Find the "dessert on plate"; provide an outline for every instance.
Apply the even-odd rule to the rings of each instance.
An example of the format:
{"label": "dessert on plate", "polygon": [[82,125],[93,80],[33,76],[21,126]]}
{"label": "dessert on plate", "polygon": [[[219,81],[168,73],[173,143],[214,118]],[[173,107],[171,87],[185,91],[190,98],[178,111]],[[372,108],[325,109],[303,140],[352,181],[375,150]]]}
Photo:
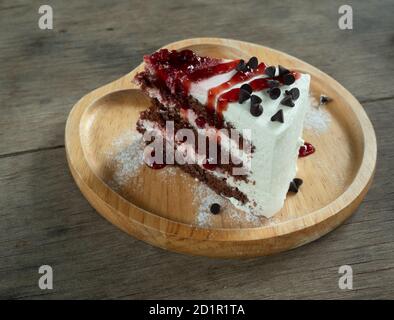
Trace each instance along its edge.
{"label": "dessert on plate", "polygon": [[[163,49],[144,57],[145,70],[136,75],[135,80],[151,99],[150,107],[142,112],[137,123],[137,130],[145,136],[147,145],[146,162],[151,168],[160,168],[170,163],[178,166],[193,177],[205,183],[214,191],[227,198],[239,209],[270,217],[281,209],[288,192],[297,192],[303,181],[296,177],[298,156],[314,151],[310,146],[305,147],[302,138],[303,122],[309,103],[309,92],[310,76],[279,66],[269,66],[252,56],[247,62],[241,59],[231,60],[200,56],[190,50],[172,51]],[[162,144],[162,149],[158,149],[158,141]],[[155,148],[151,147],[156,140]]]}

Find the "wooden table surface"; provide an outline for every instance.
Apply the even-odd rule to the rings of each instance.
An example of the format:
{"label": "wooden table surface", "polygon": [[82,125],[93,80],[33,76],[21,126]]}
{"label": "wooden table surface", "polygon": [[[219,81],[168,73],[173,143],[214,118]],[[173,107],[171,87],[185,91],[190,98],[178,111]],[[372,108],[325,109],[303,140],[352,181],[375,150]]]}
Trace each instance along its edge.
{"label": "wooden table surface", "polygon": [[[257,299],[300,298],[326,299],[341,298],[394,298],[394,185],[392,176],[394,167],[394,92],[392,84],[394,71],[394,2],[390,0],[378,1],[345,1],[353,7],[353,30],[339,30],[338,25],[338,9],[343,1],[215,1],[209,0],[187,1],[104,1],[46,1],[54,10],[54,30],[38,29],[38,9],[42,1],[2,0],[0,7],[0,298],[24,299],[65,298],[166,298],[176,299],[197,298]],[[73,104],[86,93],[123,75],[140,63],[142,56],[172,41],[201,36],[234,38],[266,45],[286,52],[309,62],[335,78],[354,94],[364,106],[375,127],[378,141],[378,162],[374,183],[364,202],[354,215],[340,227],[321,239],[297,249],[270,257],[239,261],[186,256],[161,250],[129,237],[98,215],[79,192],[68,170],[64,147],[64,129],[67,116]],[[54,290],[40,290],[38,286],[38,267],[45,264],[53,266]],[[353,290],[341,290],[338,286],[338,267],[349,264],[353,269]]]}

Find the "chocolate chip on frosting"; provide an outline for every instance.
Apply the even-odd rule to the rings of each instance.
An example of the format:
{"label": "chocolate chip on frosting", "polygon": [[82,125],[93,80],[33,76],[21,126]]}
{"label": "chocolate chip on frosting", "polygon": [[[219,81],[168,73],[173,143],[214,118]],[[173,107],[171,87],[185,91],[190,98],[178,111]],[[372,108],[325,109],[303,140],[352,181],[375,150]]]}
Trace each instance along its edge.
{"label": "chocolate chip on frosting", "polygon": [[256,117],[260,116],[263,112],[263,106],[262,108],[261,104],[254,105],[252,104],[250,108],[250,112],[252,115]]}
{"label": "chocolate chip on frosting", "polygon": [[281,91],[280,88],[276,87],[275,87],[268,89],[268,93],[271,99],[276,100],[281,95]]}
{"label": "chocolate chip on frosting", "polygon": [[256,95],[252,95],[251,98],[251,104],[260,104],[262,101],[262,99]]}
{"label": "chocolate chip on frosting", "polygon": [[253,70],[257,68],[258,66],[258,61],[257,57],[251,57],[248,62],[247,64],[247,68],[251,70]]}
{"label": "chocolate chip on frosting", "polygon": [[268,87],[272,88],[274,87],[278,87],[280,86],[280,82],[276,80],[267,80],[267,83]]}
{"label": "chocolate chip on frosting", "polygon": [[261,115],[263,112],[263,107],[261,106],[261,102],[262,102],[261,98],[255,95],[252,95],[251,97],[251,101],[250,112],[253,116],[257,117]]}
{"label": "chocolate chip on frosting", "polygon": [[278,67],[279,72],[279,76],[283,76],[290,73],[290,71],[284,67],[280,65]]}
{"label": "chocolate chip on frosting", "polygon": [[253,90],[251,86],[248,84],[246,83],[244,84],[239,88],[246,91],[250,94],[254,91]]}
{"label": "chocolate chip on frosting", "polygon": [[295,104],[294,103],[292,100],[291,96],[290,95],[286,95],[281,101],[280,104],[281,104],[288,107],[294,107]]}
{"label": "chocolate chip on frosting", "polygon": [[250,98],[250,96],[253,90],[249,84],[243,84],[240,88],[239,96],[238,101],[241,104]]}
{"label": "chocolate chip on frosting", "polygon": [[271,117],[271,121],[275,122],[276,121],[283,123],[284,122],[283,111],[281,108],[280,110]]}
{"label": "chocolate chip on frosting", "polygon": [[246,70],[246,65],[244,60],[242,58],[236,67],[236,71],[241,72],[247,71]]}
{"label": "chocolate chip on frosting", "polygon": [[284,75],[283,76],[283,81],[285,85],[290,85],[294,83],[295,82],[295,78],[293,74],[289,73]]}
{"label": "chocolate chip on frosting", "polygon": [[250,93],[243,89],[240,89],[239,95],[238,102],[241,104],[250,98]]}
{"label": "chocolate chip on frosting", "polygon": [[275,75],[276,71],[276,67],[274,66],[270,66],[266,68],[264,72],[266,76],[267,75],[269,78],[273,78]]}
{"label": "chocolate chip on frosting", "polygon": [[286,90],[285,93],[286,95],[290,96],[293,101],[297,100],[299,98],[300,94],[300,92],[298,88],[293,88],[290,90]]}

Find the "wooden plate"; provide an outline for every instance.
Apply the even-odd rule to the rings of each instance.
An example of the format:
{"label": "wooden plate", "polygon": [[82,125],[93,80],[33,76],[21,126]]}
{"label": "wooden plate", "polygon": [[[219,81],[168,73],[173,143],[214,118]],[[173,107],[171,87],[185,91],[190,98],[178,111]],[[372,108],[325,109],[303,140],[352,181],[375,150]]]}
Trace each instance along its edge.
{"label": "wooden plate", "polygon": [[[209,38],[199,38],[181,41],[167,45],[169,49],[191,49],[200,54],[226,58],[245,58],[256,56],[268,64],[279,64],[311,74],[311,92],[318,97],[323,93],[334,99],[327,106],[314,110],[320,114],[311,115],[310,125],[305,127],[303,137],[317,148],[316,154],[298,160],[298,176],[303,178],[304,184],[298,194],[288,197],[282,210],[271,219],[246,217],[227,204],[220,215],[203,215],[202,204],[195,201],[202,189],[198,182],[176,169],[152,170],[146,167],[134,167],[132,161],[128,162],[126,157],[134,155],[133,145],[120,137],[132,134],[139,112],[148,106],[149,101],[131,81],[135,74],[143,68],[142,64],[125,76],[88,94],[75,104],[67,120],[65,136],[66,150],[70,169],[75,180],[84,195],[96,210],[112,223],[131,235],[156,246],[178,252],[215,257],[251,257],[270,254],[297,247],[314,240],[335,228],[353,213],[364,197],[371,183],[375,167],[377,150],[375,134],[371,123],[359,102],[343,87],[329,76],[307,63],[281,52],[259,45],[233,40]],[[125,171],[130,177],[116,170],[120,160]]]}

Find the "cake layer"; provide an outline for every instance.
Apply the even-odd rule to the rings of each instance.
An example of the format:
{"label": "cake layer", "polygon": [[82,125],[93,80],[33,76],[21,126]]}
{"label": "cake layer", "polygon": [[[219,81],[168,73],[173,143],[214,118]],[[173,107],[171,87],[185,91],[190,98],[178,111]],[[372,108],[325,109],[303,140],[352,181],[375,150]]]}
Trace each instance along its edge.
{"label": "cake layer", "polygon": [[[205,106],[192,96],[185,97],[179,96],[174,96],[170,94],[168,88],[158,87],[154,85],[155,79],[148,73],[144,72],[137,75],[137,81],[143,91],[153,100],[152,107],[160,103],[159,111],[164,121],[173,120],[178,114],[182,117],[184,121],[188,123],[189,127],[194,128],[197,132],[202,133],[207,130],[214,130],[224,132],[225,134],[216,133],[220,135],[221,145],[227,145],[229,150],[243,149],[252,151],[253,153],[255,148],[252,143],[245,138],[242,134],[243,133],[236,130],[237,134],[230,135],[235,129],[232,123],[222,122],[220,126],[217,125],[219,121],[215,112],[212,112]],[[235,137],[235,141],[232,141],[228,138]],[[151,109],[150,113],[154,113],[155,111]],[[175,119],[177,124],[180,119]]]}
{"label": "cake layer", "polygon": [[[205,152],[199,154],[196,150],[198,148],[192,148],[192,161],[181,165],[176,162],[170,164],[179,166],[182,170],[188,173],[193,177],[206,184],[220,195],[227,197],[238,203],[246,204],[248,201],[247,195],[240,191],[236,185],[227,183],[228,178],[232,177],[233,181],[239,181],[244,180],[246,183],[246,176],[239,175],[235,176],[231,176],[231,171],[234,166],[233,164],[223,165],[225,164],[220,164],[213,166],[204,166],[206,156]],[[148,118],[150,113],[146,113],[137,123],[137,130],[143,135],[147,132],[151,133],[155,131],[155,136],[160,135],[163,139],[163,161],[159,163],[152,163],[151,160],[145,159],[144,160],[151,168],[162,169],[166,164],[166,140],[168,136],[164,128],[160,125],[161,121],[154,117],[150,121]],[[181,142],[176,142],[174,150],[182,152],[182,147],[186,144]]]}
{"label": "cake layer", "polygon": [[[167,108],[154,98],[151,105],[148,109],[141,113],[139,121],[137,123],[137,130],[143,134],[147,131],[150,132],[155,131],[163,137],[163,142],[166,143],[166,139],[172,140],[168,143],[174,144],[178,152],[185,154],[191,141],[181,141],[177,137],[182,129],[188,129],[193,136],[192,152],[188,153],[188,164],[195,164],[209,171],[227,174],[224,176],[232,176],[234,171],[240,168],[245,157],[250,159],[250,153],[244,154],[243,150],[239,150],[239,144],[225,134],[226,129],[212,131],[193,127],[181,113],[174,112],[176,109]],[[247,180],[247,175],[240,175],[238,174],[234,176],[234,180]],[[172,132],[168,132],[167,127],[169,123],[174,124],[173,130],[169,127]],[[224,161],[224,153],[229,156],[228,161]],[[177,160],[172,157],[170,165]],[[162,163],[166,163],[165,156]],[[201,140],[205,138],[205,143]],[[215,143],[210,144],[210,140]],[[163,143],[163,150],[165,149]]]}

